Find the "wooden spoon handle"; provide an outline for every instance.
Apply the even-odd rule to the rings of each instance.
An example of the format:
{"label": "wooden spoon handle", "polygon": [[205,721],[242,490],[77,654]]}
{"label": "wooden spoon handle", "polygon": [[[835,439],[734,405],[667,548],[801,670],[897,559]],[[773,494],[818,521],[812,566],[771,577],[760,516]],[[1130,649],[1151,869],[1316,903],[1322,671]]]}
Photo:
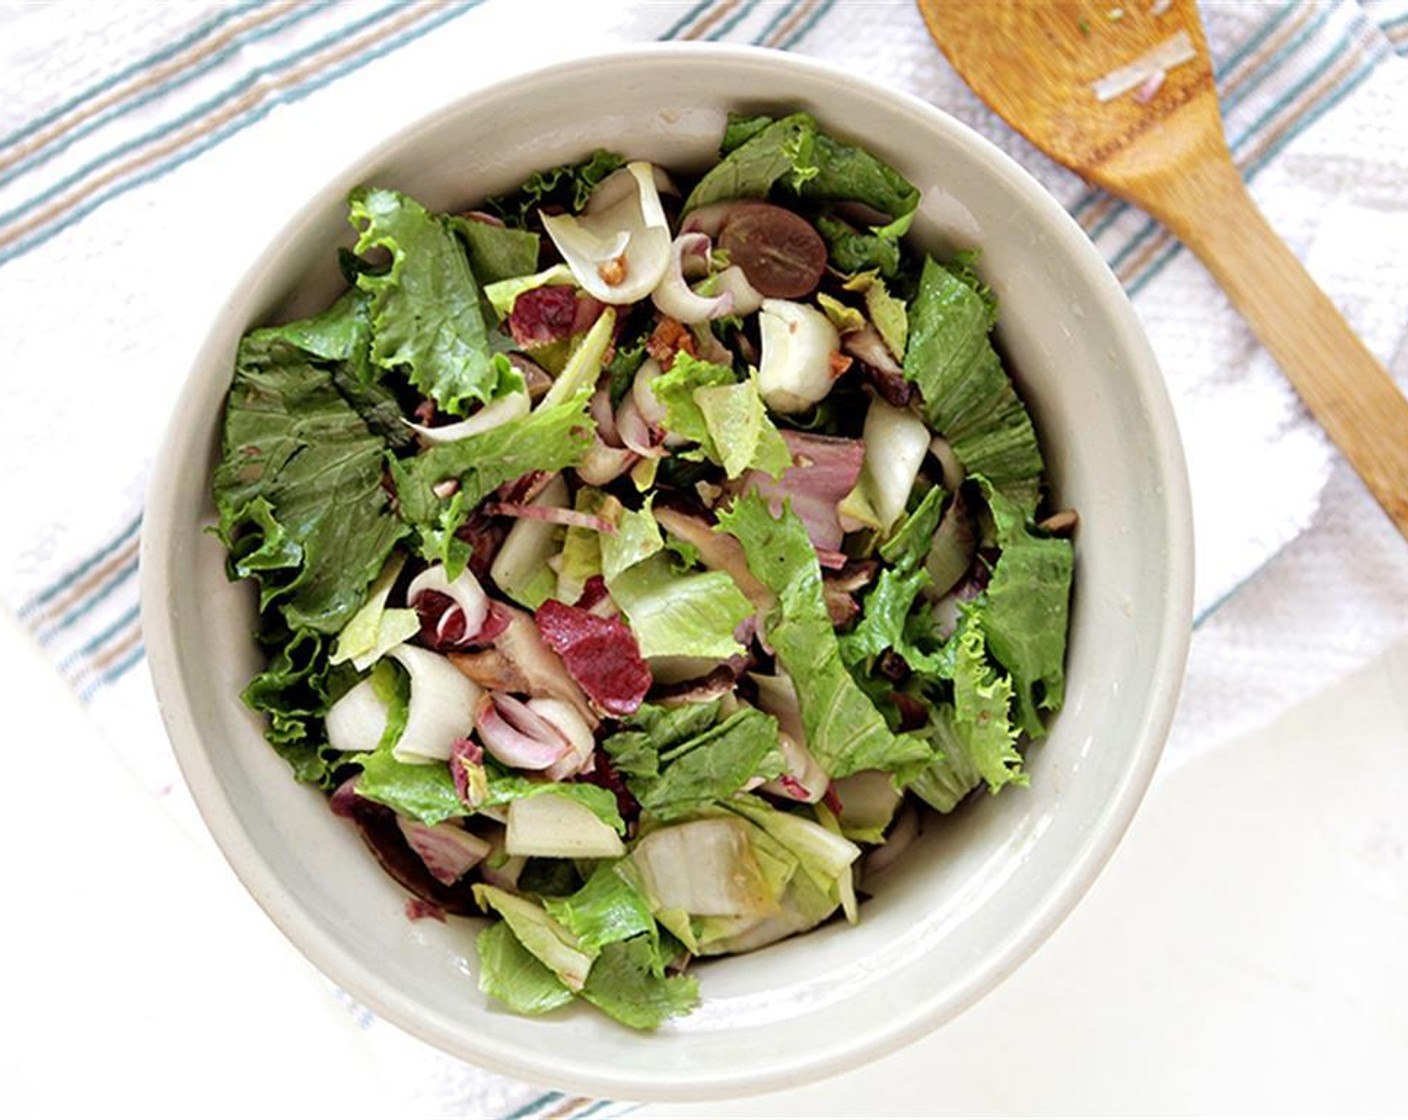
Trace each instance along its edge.
{"label": "wooden spoon handle", "polygon": [[1177,184],[1165,179],[1159,203],[1150,207],[1208,267],[1296,389],[1300,397],[1368,487],[1400,532],[1408,538],[1408,400],[1269,224],[1253,202],[1233,164],[1222,159],[1206,159],[1186,168]]}

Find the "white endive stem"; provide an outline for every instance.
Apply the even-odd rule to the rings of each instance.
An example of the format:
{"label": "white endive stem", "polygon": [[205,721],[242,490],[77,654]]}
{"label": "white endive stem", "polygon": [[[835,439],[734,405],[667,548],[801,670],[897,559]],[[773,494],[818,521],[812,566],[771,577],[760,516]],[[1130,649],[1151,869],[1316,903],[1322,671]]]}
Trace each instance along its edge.
{"label": "white endive stem", "polygon": [[426,444],[438,444],[450,442],[486,431],[528,414],[532,403],[526,390],[510,393],[482,408],[465,420],[452,424],[434,427],[415,424],[408,424]]}
{"label": "white endive stem", "polygon": [[834,382],[830,356],[839,350],[840,335],[825,314],[809,305],[778,299],[767,299],[762,302],[759,320],[761,347],[758,386],[765,403],[774,411],[791,413],[803,411],[824,398]]}
{"label": "white endive stem", "polygon": [[400,645],[388,654],[401,663],[410,676],[410,701],[406,727],[393,749],[393,755],[399,762],[417,763],[449,759],[454,743],[469,733],[473,725],[473,715],[481,693],[481,689],[461,673],[443,656],[414,646]]}
{"label": "white endive stem", "polygon": [[542,215],[543,225],[581,288],[609,304],[631,304],[647,297],[660,281],[668,265],[671,239],[667,220],[661,206],[651,164],[637,160],[616,171],[598,186],[582,215]]}

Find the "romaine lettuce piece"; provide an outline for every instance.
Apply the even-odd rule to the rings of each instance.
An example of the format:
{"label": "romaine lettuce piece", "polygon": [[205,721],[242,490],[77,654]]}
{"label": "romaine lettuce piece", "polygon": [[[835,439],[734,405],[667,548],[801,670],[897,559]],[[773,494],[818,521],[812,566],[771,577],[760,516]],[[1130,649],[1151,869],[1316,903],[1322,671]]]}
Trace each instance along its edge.
{"label": "romaine lettuce piece", "polygon": [[411,762],[399,760],[390,749],[379,749],[373,753],[352,757],[363,766],[356,785],[357,795],[390,807],[402,815],[433,826],[448,819],[469,815],[469,810],[460,799],[448,766],[439,761]]}
{"label": "romaine lettuce piece", "polygon": [[658,931],[647,900],[618,870],[618,861],[599,862],[584,885],[574,893],[565,897],[544,899],[544,907],[551,916],[569,929],[587,951],[594,952],[611,943],[645,935],[658,942]]}
{"label": "romaine lettuce piece", "polygon": [[796,687],[809,751],[833,779],[865,769],[900,770],[920,766],[931,758],[931,749],[920,739],[891,732],[878,711],[844,666],[823,596],[819,566],[803,523],[787,508],[780,519],[773,519],[763,498],[745,494],[720,516],[720,529],[734,535],[744,547],[751,573],[779,597],[765,624],[766,636]]}
{"label": "romaine lettuce piece", "polygon": [[705,732],[659,752],[659,778],[628,780],[628,785],[645,810],[662,820],[678,819],[695,813],[703,806],[732,797],[752,778],[771,779],[782,773],[786,765],[778,743],[778,725],[776,719],[754,708],[743,708]]}
{"label": "romaine lettuce piece", "polygon": [[582,989],[592,965],[592,955],[585,951],[572,933],[548,914],[541,906],[530,900],[484,883],[476,883],[473,888],[475,900],[486,912],[491,908],[500,915],[523,947],[549,969],[566,987],[575,992]]}
{"label": "romaine lettuce piece", "polygon": [[989,305],[970,285],[930,258],[926,258],[917,292],[909,308],[909,334],[903,365],[905,376],[917,386],[924,403],[924,414],[931,427],[948,440],[956,456],[970,474],[982,474],[1028,516],[1034,511],[1038,500],[1043,463],[1030,417],[1015,390],[987,336],[992,323]]}
{"label": "romaine lettuce piece", "polygon": [[553,972],[523,946],[507,923],[501,921],[491,924],[481,931],[476,939],[479,961],[479,987],[482,992],[498,1000],[517,1013],[537,1016],[572,1002],[573,993]]}
{"label": "romaine lettuce piece", "polygon": [[248,334],[249,341],[266,346],[276,341],[286,342],[315,357],[330,361],[347,362],[359,374],[359,381],[370,377],[369,352],[371,341],[371,300],[367,293],[354,287],[349,289],[324,311],[308,318],[276,326],[259,328]]}
{"label": "romaine lettuce piece", "polygon": [[819,129],[814,118],[803,112],[765,123],[758,117],[740,120],[725,137],[725,143],[733,143],[722,160],[701,179],[685,202],[684,213],[714,202],[740,198],[764,198],[773,193],[816,202],[861,202],[893,219],[875,232],[889,239],[897,239],[906,232],[919,202],[920,192],[889,165],[863,149],[840,142]]}
{"label": "romaine lettuce piece", "polygon": [[504,226],[498,226],[485,221],[453,216],[448,219],[450,226],[465,243],[473,275],[482,290],[491,284],[530,274],[537,268],[541,238],[536,233]]}
{"label": "romaine lettuce piece", "polygon": [[937,760],[911,779],[907,787],[940,813],[950,813],[966,795],[982,783],[982,777],[955,725],[952,704],[931,706],[927,725],[919,734],[925,735],[936,749]]}
{"label": "romaine lettuce piece", "polygon": [[[587,413],[588,391],[500,426],[451,442],[437,445],[412,458],[390,461],[402,518],[418,531],[421,554],[428,560],[443,562],[448,578],[454,579],[463,571],[469,556],[469,546],[454,535],[477,505],[496,488],[531,471],[558,471],[573,464],[592,444],[593,423]],[[459,487],[448,497],[441,497],[436,490],[451,481]]]}
{"label": "romaine lettuce piece", "polygon": [[605,945],[594,963],[581,992],[582,996],[614,1019],[637,1030],[653,1030],[668,1018],[685,1014],[697,1005],[699,997],[698,979],[690,974],[666,975],[659,959],[659,951],[645,935]]}
{"label": "romaine lettuce piece", "polygon": [[708,455],[723,466],[729,479],[737,478],[747,469],[756,469],[778,478],[792,466],[792,457],[784,440],[768,416],[755,382],[751,379],[743,382],[696,388],[693,398],[703,417],[708,436]]}
{"label": "romaine lettuce piece", "polygon": [[603,741],[602,746],[618,771],[628,779],[635,778],[652,780],[659,776],[661,754],[678,745],[702,735],[718,721],[722,702],[717,700],[704,703],[690,703],[668,708],[644,703],[632,714],[621,721],[622,729]]}
{"label": "romaine lettuce piece", "polygon": [[719,461],[718,452],[713,449],[707,420],[695,397],[696,389],[730,385],[738,382],[734,372],[727,366],[702,360],[684,352],[677,354],[670,368],[651,382],[651,391],[665,410],[664,428],[671,433],[689,441],[701,444],[707,451],[714,450],[713,459]]}
{"label": "romaine lettuce piece", "polygon": [[615,498],[607,498],[598,512],[613,518],[617,533],[598,535],[601,562],[600,571],[609,588],[626,570],[656,554],[664,548],[664,542],[658,525],[651,511],[653,494],[640,511],[624,509]]}

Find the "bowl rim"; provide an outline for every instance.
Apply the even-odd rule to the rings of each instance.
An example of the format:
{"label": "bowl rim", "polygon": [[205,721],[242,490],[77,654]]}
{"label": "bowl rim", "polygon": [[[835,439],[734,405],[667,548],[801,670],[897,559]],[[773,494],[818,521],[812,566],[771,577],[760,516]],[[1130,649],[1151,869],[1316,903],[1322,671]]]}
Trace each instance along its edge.
{"label": "bowl rim", "polygon": [[1168,528],[1169,551],[1163,558],[1169,587],[1156,628],[1164,637],[1153,660],[1151,678],[1161,686],[1148,700],[1134,740],[1140,745],[1088,835],[1043,898],[1001,943],[982,969],[971,971],[947,1001],[932,1000],[842,1045],[759,1072],[695,1071],[689,1080],[640,1068],[612,1073],[554,1058],[551,1069],[485,1037],[468,1046],[462,1032],[421,1008],[323,935],[253,847],[208,758],[195,746],[201,738],[182,674],[174,619],[167,607],[171,573],[171,543],[183,527],[160,482],[181,468],[204,383],[223,352],[224,313],[218,311],[191,363],[165,429],[146,494],[140,554],[141,619],[150,677],[173,753],[209,832],[235,875],[292,944],[328,978],[378,1015],[445,1052],[535,1084],[548,1082],[605,1098],[666,1101],[712,1100],[776,1090],[840,1074],[905,1046],[951,1020],[1011,974],[1050,936],[1086,893],[1120,842],[1152,778],[1171,725],[1185,670],[1193,609],[1193,527],[1189,483],[1176,417],[1156,358],[1127,295],[1091,241],[1067,211],[1018,163],[989,140],[931,102],[829,64],[771,48],[726,44],[674,42],[624,45],[521,72],[466,92],[367,146],[302,203],[247,268],[230,294],[252,288],[288,238],[342,194],[336,185],[484,100],[498,98],[546,78],[563,79],[617,63],[757,64],[779,67],[896,103],[1007,179],[1033,209],[1057,248],[1112,311],[1113,333],[1148,406],[1149,433],[1162,484],[1162,519]]}

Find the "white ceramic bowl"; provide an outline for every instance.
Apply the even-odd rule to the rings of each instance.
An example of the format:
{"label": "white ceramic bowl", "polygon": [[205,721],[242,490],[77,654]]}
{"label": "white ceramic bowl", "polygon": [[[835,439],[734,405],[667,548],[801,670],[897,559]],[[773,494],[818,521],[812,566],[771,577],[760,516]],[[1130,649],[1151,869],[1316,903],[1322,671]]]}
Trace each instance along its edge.
{"label": "white ceramic bowl", "polygon": [[[230,298],[195,362],[155,471],[143,535],[143,624],[154,682],[181,767],[212,833],[248,889],[293,942],[336,983],[382,1016],[458,1057],[540,1084],[629,1099],[695,1099],[766,1091],[841,1072],[927,1033],[973,1002],[1028,957],[1085,892],[1123,833],[1154,769],[1171,717],[1185,661],[1191,605],[1191,524],[1180,440],[1156,363],[1124,293],[1074,221],[1017,165],[973,132],[927,104],[809,61],[777,53],[725,47],[659,46],[561,65],[481,91],[393,135],[301,207]],[[839,923],[749,955],[702,966],[702,1007],[651,1035],[628,1031],[586,1007],[528,1020],[490,1006],[476,988],[472,921],[408,922],[401,892],[315,790],[296,784],[238,695],[257,665],[250,589],[225,582],[220,544],[201,529],[215,520],[208,484],[236,343],[246,328],[320,310],[339,289],[333,246],[351,243],[343,199],[359,183],[396,186],[436,209],[463,206],[599,145],[682,169],[706,165],[714,155],[727,112],[794,108],[810,110],[829,131],[863,144],[911,178],[925,196],[911,236],[937,252],[979,245],[983,272],[1001,299],[1000,340],[1043,439],[1059,504],[1080,510],[1067,702],[1048,739],[1028,753],[1031,787],[980,800],[928,834],[885,879],[854,929]]]}

